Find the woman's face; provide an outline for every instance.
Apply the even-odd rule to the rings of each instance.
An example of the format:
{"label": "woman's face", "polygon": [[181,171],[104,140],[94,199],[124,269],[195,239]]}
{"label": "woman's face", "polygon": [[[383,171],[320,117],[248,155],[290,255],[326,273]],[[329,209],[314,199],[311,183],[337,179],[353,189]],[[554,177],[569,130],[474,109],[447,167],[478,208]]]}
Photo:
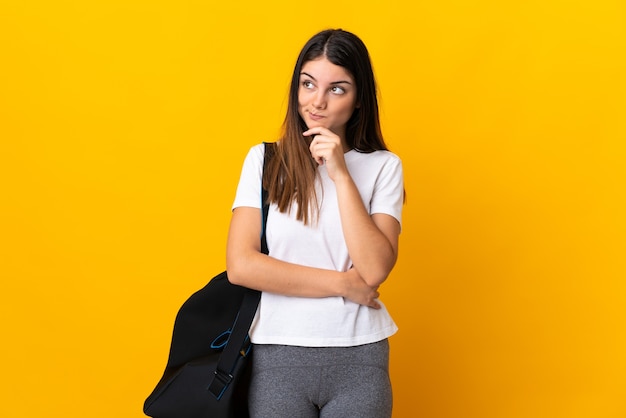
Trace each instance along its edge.
{"label": "woman's face", "polygon": [[356,87],[354,79],[345,68],[332,63],[323,56],[317,59],[306,62],[302,67],[298,92],[299,113],[309,129],[315,127],[321,126],[329,129],[345,140],[346,125],[357,106],[356,99]]}

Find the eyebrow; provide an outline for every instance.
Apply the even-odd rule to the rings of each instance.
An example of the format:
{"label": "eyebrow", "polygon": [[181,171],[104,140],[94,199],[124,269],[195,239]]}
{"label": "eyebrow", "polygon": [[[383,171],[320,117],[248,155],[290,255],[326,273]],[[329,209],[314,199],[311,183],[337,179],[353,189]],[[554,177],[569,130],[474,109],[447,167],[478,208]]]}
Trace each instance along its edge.
{"label": "eyebrow", "polygon": [[[345,80],[339,80],[341,81],[336,81],[329,83],[332,84],[353,84],[349,81]],[[309,74],[305,72],[301,72],[300,74],[301,76],[304,75],[309,77],[315,81],[317,81],[316,78]]]}

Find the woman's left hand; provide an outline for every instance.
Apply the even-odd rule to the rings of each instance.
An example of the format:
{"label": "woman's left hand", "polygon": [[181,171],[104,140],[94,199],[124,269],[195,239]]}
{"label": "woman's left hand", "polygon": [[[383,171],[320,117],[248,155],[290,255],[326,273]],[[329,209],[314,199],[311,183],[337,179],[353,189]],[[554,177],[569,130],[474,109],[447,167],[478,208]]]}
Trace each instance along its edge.
{"label": "woman's left hand", "polygon": [[344,156],[344,148],[340,137],[328,129],[321,127],[314,127],[304,132],[303,136],[313,136],[309,149],[314,160],[320,165],[325,164],[330,178],[335,182],[340,175],[348,173],[347,172]]}

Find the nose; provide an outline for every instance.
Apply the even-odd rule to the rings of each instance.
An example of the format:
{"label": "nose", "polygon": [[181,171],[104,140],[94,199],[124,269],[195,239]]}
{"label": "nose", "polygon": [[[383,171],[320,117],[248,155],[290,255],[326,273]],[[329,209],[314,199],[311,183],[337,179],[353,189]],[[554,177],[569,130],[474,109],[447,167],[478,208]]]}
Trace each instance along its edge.
{"label": "nose", "polygon": [[318,89],[318,90],[313,98],[312,105],[317,109],[321,109],[325,108],[326,104],[326,92],[322,89]]}

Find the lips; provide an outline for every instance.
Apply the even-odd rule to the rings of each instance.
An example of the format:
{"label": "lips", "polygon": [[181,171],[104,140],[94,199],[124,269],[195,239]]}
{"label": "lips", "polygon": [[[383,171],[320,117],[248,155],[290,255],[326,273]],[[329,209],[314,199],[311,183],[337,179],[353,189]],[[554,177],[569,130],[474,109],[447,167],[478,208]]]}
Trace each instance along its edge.
{"label": "lips", "polygon": [[326,117],[321,115],[320,115],[309,112],[309,117],[313,120],[318,121]]}

